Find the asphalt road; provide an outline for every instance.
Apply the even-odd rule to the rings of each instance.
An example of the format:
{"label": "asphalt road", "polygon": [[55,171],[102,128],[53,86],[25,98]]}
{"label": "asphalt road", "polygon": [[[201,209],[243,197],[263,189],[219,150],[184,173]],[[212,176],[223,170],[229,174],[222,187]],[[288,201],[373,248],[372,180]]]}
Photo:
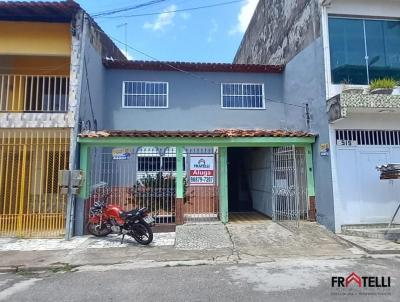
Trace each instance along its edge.
{"label": "asphalt road", "polygon": [[[145,264],[141,268],[136,265],[124,265],[83,267],[76,271],[48,272],[34,274],[26,273],[0,273],[0,301],[169,301],[382,301],[400,301],[400,257],[390,257],[388,258],[336,259],[284,259],[272,262],[251,264],[149,267]],[[391,288],[358,288],[353,286],[349,288],[331,288],[332,276],[346,276],[353,271],[361,276],[391,277]]]}

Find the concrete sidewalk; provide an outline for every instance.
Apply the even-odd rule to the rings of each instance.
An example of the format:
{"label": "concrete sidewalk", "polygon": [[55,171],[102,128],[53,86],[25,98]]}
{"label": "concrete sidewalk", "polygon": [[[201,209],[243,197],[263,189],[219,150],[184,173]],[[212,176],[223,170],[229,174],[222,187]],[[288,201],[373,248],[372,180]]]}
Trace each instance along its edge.
{"label": "concrete sidewalk", "polygon": [[365,252],[346,243],[317,224],[308,223],[302,224],[299,233],[293,233],[279,225],[268,220],[263,224],[230,224],[226,226],[219,224],[184,225],[177,227],[176,233],[161,233],[155,234],[154,242],[148,246],[141,246],[128,237],[124,244],[120,245],[120,237],[112,235],[104,238],[97,238],[89,236],[77,237],[68,242],[56,239],[0,239],[0,271],[66,269],[78,266],[97,265],[136,264],[145,263],[150,264],[171,263],[175,265],[191,263],[203,264],[218,263],[235,263],[268,262],[287,257],[303,257],[307,258],[328,257],[358,258],[364,256]]}

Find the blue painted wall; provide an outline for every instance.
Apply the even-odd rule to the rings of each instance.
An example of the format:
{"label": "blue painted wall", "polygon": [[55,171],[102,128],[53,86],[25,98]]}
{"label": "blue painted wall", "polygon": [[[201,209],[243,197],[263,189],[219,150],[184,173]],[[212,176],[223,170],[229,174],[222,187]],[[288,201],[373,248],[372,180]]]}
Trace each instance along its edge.
{"label": "blue painted wall", "polygon": [[[231,82],[264,83],[266,98],[278,101],[282,100],[283,95],[282,82],[282,74],[250,73],[222,73],[198,72],[191,74],[169,71],[151,71],[129,70],[107,69],[105,78],[106,88],[103,106],[104,113],[102,123],[104,129],[135,130],[211,130],[219,128],[266,128],[270,129],[281,128],[280,123],[284,113],[281,105],[267,101],[265,110],[245,109],[221,109],[221,82]],[[130,109],[122,108],[122,83],[129,80],[136,81],[161,81],[169,83],[169,109]]]}
{"label": "blue painted wall", "polygon": [[[334,210],[332,180],[330,157],[320,156],[319,144],[325,143],[329,143],[329,130],[328,117],[326,112],[325,89],[325,81],[322,38],[318,38],[310,45],[295,56],[286,66],[284,74],[284,99],[288,102],[292,102],[301,105],[308,103],[310,107],[311,119],[310,125],[313,132],[318,133],[317,141],[314,145],[313,154],[314,174],[316,195],[317,217],[318,222],[324,225],[334,231]],[[304,109],[286,105],[284,111],[290,127],[296,127],[300,129],[306,129],[304,117]]]}

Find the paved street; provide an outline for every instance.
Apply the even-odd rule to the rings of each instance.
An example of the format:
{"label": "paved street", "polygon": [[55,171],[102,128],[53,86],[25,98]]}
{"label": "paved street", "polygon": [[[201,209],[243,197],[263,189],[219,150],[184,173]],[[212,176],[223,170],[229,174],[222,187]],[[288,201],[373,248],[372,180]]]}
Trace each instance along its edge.
{"label": "paved street", "polygon": [[[0,275],[0,301],[143,301],[147,300],[156,301],[319,301],[397,301],[400,294],[400,257],[382,258],[367,258],[359,259],[330,259],[314,258],[282,259],[265,263],[186,266],[149,266],[144,263],[106,266],[86,266],[71,271],[67,268],[61,272],[27,273],[4,273]],[[391,288],[351,288],[339,289],[331,287],[331,276],[346,276],[353,271],[362,276],[391,276]]]}

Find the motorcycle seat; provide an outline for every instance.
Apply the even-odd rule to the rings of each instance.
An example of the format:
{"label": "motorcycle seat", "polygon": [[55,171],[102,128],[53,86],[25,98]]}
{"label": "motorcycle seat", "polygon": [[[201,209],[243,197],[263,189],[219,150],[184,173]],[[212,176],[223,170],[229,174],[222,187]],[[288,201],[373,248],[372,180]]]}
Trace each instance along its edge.
{"label": "motorcycle seat", "polygon": [[123,218],[128,218],[136,216],[139,210],[138,209],[134,209],[130,211],[127,211],[123,212],[121,216],[125,217]]}

